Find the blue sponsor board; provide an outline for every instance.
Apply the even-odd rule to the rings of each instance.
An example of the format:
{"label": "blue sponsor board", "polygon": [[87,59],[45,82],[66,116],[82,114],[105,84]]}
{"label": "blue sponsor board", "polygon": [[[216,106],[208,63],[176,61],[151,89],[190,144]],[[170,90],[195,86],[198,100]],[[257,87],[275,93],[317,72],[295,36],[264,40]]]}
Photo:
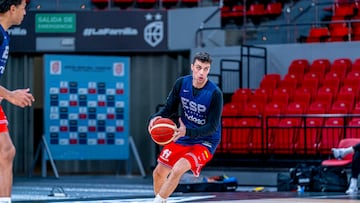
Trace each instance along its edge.
{"label": "blue sponsor board", "polygon": [[91,56],[57,55],[44,55],[45,82],[44,101],[44,130],[47,143],[55,160],[107,160],[128,159],[129,155],[129,87],[129,57],[123,57]]}

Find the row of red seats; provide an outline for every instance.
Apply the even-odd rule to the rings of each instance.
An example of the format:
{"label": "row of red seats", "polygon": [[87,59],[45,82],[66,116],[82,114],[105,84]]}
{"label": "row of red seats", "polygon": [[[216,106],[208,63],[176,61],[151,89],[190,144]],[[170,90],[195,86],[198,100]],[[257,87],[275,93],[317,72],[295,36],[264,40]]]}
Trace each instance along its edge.
{"label": "row of red seats", "polygon": [[333,14],[331,17],[331,21],[328,25],[321,27],[314,27],[310,29],[306,42],[310,43],[319,42],[327,42],[350,41],[356,41],[360,40],[360,15],[359,11],[360,5],[357,1],[355,2],[338,4],[340,3],[335,3],[332,8]]}
{"label": "row of red seats", "polygon": [[[290,116],[294,115],[331,114],[345,114],[349,113],[360,114],[360,102],[359,98],[360,80],[360,70],[355,69],[360,59],[355,60],[354,64],[350,59],[343,58],[334,60],[332,64],[328,59],[319,59],[315,60],[310,64],[308,60],[302,59],[294,60],[289,67],[288,72],[282,80],[279,74],[266,74],[260,84],[259,88],[253,91],[249,89],[243,88],[239,89],[232,94],[231,103],[225,104],[223,113],[224,139],[228,141],[221,142],[227,146],[220,147],[239,151],[248,151],[254,148],[256,152],[267,150],[272,150],[276,153],[291,153],[296,149],[310,153],[326,152],[344,136],[343,127],[346,120],[342,117],[328,118],[318,117],[302,119],[298,117],[286,118],[268,118],[272,115],[285,115]],[[235,140],[240,139],[239,130],[245,133],[246,139],[241,141],[245,145],[233,144],[240,142]],[[360,119],[349,120],[349,125],[360,125]],[[304,124],[311,129],[306,129],[304,134]],[[353,133],[347,132],[348,136],[354,136]],[[229,143],[228,139],[235,139]],[[252,140],[251,144],[245,140]],[[351,132],[359,129],[350,129]],[[225,118],[229,116],[233,116],[233,118]],[[334,130],[332,126],[337,126]],[[262,119],[257,117],[261,115]],[[251,145],[250,149],[247,145]]]}
{"label": "row of red seats", "polygon": [[327,10],[331,11],[333,16],[342,17],[346,18],[347,19],[351,18],[359,14],[360,5],[358,1],[353,1],[351,2],[335,2],[332,6],[331,8],[324,8]]}
{"label": "row of red seats", "polygon": [[312,155],[319,155],[317,154],[328,155],[331,153],[331,148],[335,147],[339,141],[344,138],[360,138],[360,117],[353,118],[341,117],[332,117],[326,118],[314,115],[313,116],[307,115],[302,118],[294,117],[285,117],[281,118],[269,117],[272,121],[262,125],[260,118],[250,117],[237,118],[223,117],[222,141],[218,149],[219,153],[268,154],[289,154]]}
{"label": "row of red seats", "polygon": [[245,16],[250,19],[252,19],[255,24],[258,24],[260,19],[258,18],[273,18],[281,15],[282,13],[282,3],[278,2],[271,2],[267,4],[266,5],[262,3],[255,3],[251,4],[248,8],[244,5],[238,5],[230,6],[224,5],[221,9],[221,18],[223,25],[232,22],[239,25],[243,24],[244,19],[244,15]]}
{"label": "row of red seats", "polygon": [[[289,67],[289,71],[281,80],[279,74],[270,74],[263,77],[259,88],[253,91],[249,89],[240,89],[232,94],[232,103],[238,103],[237,111],[241,111],[244,107],[246,103],[256,102],[260,106],[256,107],[260,110],[269,102],[277,102],[278,104],[283,106],[291,102],[297,102],[307,106],[311,102],[320,101],[324,103],[328,110],[332,104],[346,106],[349,111],[353,108],[355,103],[358,101],[360,88],[360,70],[353,70],[344,66],[345,59],[341,59],[335,60],[331,67],[329,61],[326,59],[319,59],[314,61],[312,68],[305,72],[297,65],[294,64],[302,61],[298,60],[296,61]],[[328,67],[327,69],[324,61],[328,62]],[[348,113],[344,111],[341,113]]]}

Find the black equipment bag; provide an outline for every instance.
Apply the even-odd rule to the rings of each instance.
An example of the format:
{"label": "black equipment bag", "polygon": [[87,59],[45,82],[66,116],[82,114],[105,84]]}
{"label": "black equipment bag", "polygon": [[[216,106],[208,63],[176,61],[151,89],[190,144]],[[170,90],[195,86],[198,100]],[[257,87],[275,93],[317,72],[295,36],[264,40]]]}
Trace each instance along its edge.
{"label": "black equipment bag", "polygon": [[235,177],[229,177],[222,175],[221,176],[205,177],[206,176],[195,177],[186,173],[182,177],[180,181],[180,182],[175,190],[175,192],[185,192],[183,193],[190,192],[219,192],[234,191],[237,189],[238,185],[237,178]]}
{"label": "black equipment bag", "polygon": [[277,191],[295,191],[297,189],[297,185],[296,185],[291,177],[289,172],[279,172],[281,173],[277,173]]}
{"label": "black equipment bag", "polygon": [[314,191],[327,192],[345,192],[348,186],[348,177],[346,172],[344,168],[342,167],[321,167],[319,171],[319,173],[314,176],[314,182],[313,187]]}
{"label": "black equipment bag", "polygon": [[313,190],[313,186],[314,180],[313,181],[314,176],[318,173],[319,169],[319,167],[311,165],[303,164],[298,164],[295,168],[291,168],[290,171],[290,176],[292,180],[293,184],[299,186],[304,187],[304,191],[311,191]]}

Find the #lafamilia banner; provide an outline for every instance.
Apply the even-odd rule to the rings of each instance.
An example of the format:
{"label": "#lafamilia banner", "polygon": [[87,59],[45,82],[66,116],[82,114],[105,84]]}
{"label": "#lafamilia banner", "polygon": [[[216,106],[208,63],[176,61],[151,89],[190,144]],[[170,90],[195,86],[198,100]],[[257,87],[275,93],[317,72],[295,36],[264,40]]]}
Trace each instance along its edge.
{"label": "#lafamilia banner", "polygon": [[44,121],[46,141],[55,160],[109,160],[128,159],[129,155],[129,83],[129,57],[87,56],[61,55],[45,55],[45,68]]}
{"label": "#lafamilia banner", "polygon": [[50,51],[63,53],[68,52],[96,53],[103,52],[143,52],[168,51],[167,22],[167,12],[158,10],[146,11],[115,11],[97,12],[76,11],[68,12],[57,12],[29,11],[23,21],[20,25],[11,27],[8,31],[12,42],[10,46],[12,52],[35,52],[46,53]]}

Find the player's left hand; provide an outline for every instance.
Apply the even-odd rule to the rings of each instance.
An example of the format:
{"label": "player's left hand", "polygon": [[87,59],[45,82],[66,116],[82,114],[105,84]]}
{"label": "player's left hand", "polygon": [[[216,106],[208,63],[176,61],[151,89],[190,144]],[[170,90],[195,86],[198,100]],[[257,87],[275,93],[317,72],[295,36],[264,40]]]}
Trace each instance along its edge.
{"label": "player's left hand", "polygon": [[155,116],[157,117],[152,118],[149,123],[148,126],[148,131],[150,135],[151,133],[151,128],[153,127],[153,123],[157,120],[163,117],[159,116]]}
{"label": "player's left hand", "polygon": [[185,136],[186,134],[186,127],[184,123],[182,121],[180,117],[179,120],[179,124],[180,124],[178,128],[175,129],[174,138],[173,140],[174,142],[181,137]]}
{"label": "player's left hand", "polygon": [[31,106],[32,104],[35,100],[33,96],[30,92],[30,89],[28,88],[24,89],[18,89],[11,91],[6,99],[11,103],[17,106],[22,107]]}

